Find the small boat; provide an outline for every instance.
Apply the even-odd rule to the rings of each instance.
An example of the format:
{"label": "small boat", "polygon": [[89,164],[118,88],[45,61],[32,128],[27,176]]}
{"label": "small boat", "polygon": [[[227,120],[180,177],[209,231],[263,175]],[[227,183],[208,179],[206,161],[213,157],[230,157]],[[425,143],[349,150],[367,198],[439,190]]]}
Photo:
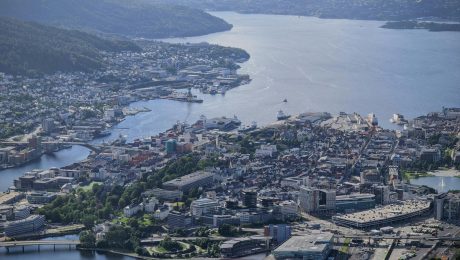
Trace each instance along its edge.
{"label": "small boat", "polygon": [[280,120],[284,120],[289,118],[290,116],[291,115],[287,115],[281,110],[279,110],[277,115],[277,119]]}
{"label": "small boat", "polygon": [[283,102],[286,103],[288,102],[287,99],[284,99]]}

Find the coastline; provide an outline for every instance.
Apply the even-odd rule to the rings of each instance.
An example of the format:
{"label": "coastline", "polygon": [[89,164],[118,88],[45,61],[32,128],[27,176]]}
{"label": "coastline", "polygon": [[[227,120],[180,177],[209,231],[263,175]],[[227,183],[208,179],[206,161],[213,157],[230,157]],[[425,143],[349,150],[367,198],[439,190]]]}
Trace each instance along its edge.
{"label": "coastline", "polygon": [[429,176],[442,177],[456,177],[460,178],[460,171],[452,168],[450,169],[444,169],[438,170],[431,172],[427,172],[431,175]]}

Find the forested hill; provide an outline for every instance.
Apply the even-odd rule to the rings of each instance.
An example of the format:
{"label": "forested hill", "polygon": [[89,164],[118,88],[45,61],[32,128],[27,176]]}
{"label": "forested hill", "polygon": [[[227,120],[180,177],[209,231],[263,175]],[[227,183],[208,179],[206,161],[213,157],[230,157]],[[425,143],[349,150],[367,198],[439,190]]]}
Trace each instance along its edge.
{"label": "forested hill", "polygon": [[326,18],[357,19],[382,20],[405,20],[426,17],[435,17],[456,20],[460,19],[460,0],[144,0],[147,1],[153,1],[157,3],[171,3],[192,6],[196,8],[207,9],[219,11],[234,11],[245,13],[280,14],[311,16]]}
{"label": "forested hill", "polygon": [[32,75],[46,73],[52,73],[58,71],[86,71],[99,68],[104,65],[100,52],[103,51],[115,52],[128,50],[133,51],[139,51],[140,47],[130,42],[124,41],[103,39],[93,35],[79,31],[73,30],[68,30],[47,26],[41,25],[31,22],[25,22],[10,18],[0,17],[0,72],[4,72],[10,74],[15,74]]}
{"label": "forested hill", "polygon": [[153,4],[143,0],[0,0],[0,15],[12,17],[23,20],[34,21],[54,26],[95,31],[111,34],[116,34],[134,37],[155,38],[197,36],[231,29],[231,25],[220,19],[200,10],[188,7],[174,6],[167,4]]}

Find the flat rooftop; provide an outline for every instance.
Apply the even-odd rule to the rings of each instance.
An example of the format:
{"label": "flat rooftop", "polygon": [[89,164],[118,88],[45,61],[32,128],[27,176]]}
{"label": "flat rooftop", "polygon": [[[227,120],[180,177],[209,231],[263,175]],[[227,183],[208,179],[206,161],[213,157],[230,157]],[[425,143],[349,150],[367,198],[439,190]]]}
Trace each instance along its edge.
{"label": "flat rooftop", "polygon": [[300,236],[294,236],[290,238],[276,249],[275,248],[275,252],[297,251],[301,252],[302,251],[314,252],[314,251],[318,252],[322,252],[327,246],[331,241],[334,234],[325,232],[326,233],[316,233],[308,234]]}
{"label": "flat rooftop", "polygon": [[11,193],[6,193],[0,194],[0,204],[4,204],[8,201],[14,199],[16,197],[21,195],[21,193],[17,192],[9,192]]}
{"label": "flat rooftop", "polygon": [[417,212],[426,209],[430,207],[430,201],[412,200],[410,201],[406,201],[402,203],[388,205],[378,208],[358,212],[334,217],[337,219],[345,220],[360,223],[365,223],[373,221],[378,221],[409,214]]}
{"label": "flat rooftop", "polygon": [[336,200],[340,200],[342,201],[349,200],[370,199],[374,199],[375,197],[375,195],[373,194],[367,194],[353,193],[355,194],[345,195],[336,196]]}
{"label": "flat rooftop", "polygon": [[202,179],[213,176],[213,173],[209,172],[202,171],[198,171],[193,173],[174,179],[164,183],[164,185],[181,186],[185,186],[183,185],[189,184]]}

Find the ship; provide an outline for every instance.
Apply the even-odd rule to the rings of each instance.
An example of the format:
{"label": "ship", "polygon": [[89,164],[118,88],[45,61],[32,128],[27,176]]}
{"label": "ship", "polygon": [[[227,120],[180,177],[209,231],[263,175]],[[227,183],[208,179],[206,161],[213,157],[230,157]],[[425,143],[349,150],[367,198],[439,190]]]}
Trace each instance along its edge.
{"label": "ship", "polygon": [[368,125],[369,124],[373,126],[378,126],[378,120],[374,113],[370,113],[367,118]]}
{"label": "ship", "polygon": [[238,132],[245,133],[245,132],[249,132],[253,130],[257,129],[257,124],[254,120],[251,124],[252,125],[241,126],[238,130]]}
{"label": "ship", "polygon": [[390,122],[396,124],[400,125],[404,125],[408,123],[408,122],[404,117],[403,115],[399,114],[393,114],[393,116],[390,120]]}
{"label": "ship", "polygon": [[281,110],[279,110],[277,116],[277,120],[284,120],[289,118],[290,116],[291,115],[287,115]]}

